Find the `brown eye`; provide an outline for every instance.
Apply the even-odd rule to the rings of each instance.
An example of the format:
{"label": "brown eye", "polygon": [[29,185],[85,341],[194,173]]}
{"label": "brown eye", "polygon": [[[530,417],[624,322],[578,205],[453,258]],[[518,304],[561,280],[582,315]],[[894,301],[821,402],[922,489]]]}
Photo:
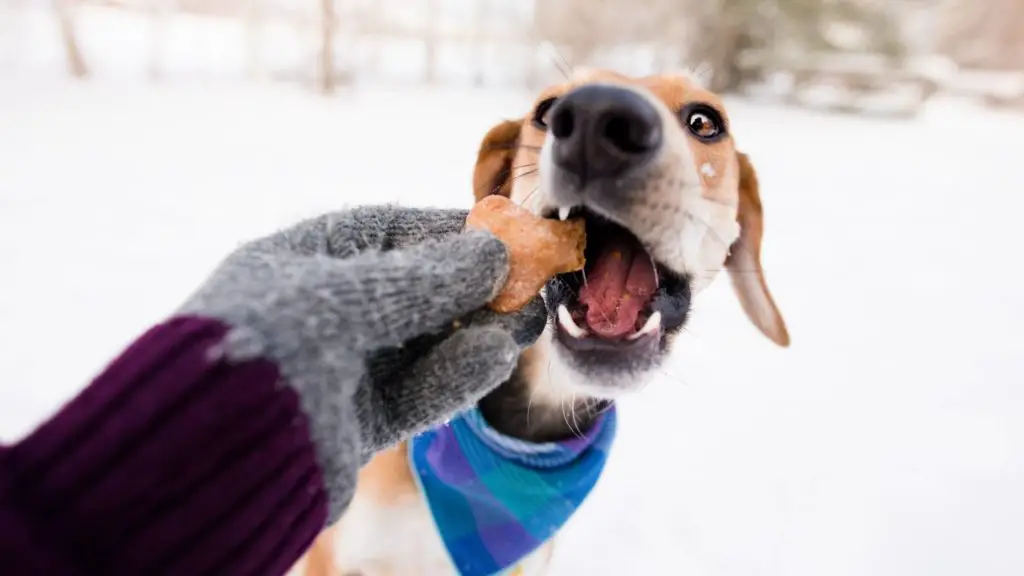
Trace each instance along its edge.
{"label": "brown eye", "polygon": [[539,103],[536,108],[532,120],[533,126],[541,130],[546,130],[548,126],[549,114],[550,111],[557,100],[557,98],[553,97],[544,100]]}
{"label": "brown eye", "polygon": [[725,127],[720,115],[714,109],[709,106],[701,104],[686,106],[682,113],[683,119],[687,127],[692,134],[698,138],[705,141],[715,141],[725,134]]}

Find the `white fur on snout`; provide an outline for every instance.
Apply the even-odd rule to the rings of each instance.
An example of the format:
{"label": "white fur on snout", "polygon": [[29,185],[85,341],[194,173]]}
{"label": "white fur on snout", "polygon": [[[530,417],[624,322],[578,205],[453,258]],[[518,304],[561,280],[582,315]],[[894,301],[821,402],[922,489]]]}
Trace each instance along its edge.
{"label": "white fur on snout", "polygon": [[554,175],[556,171],[553,156],[553,138],[546,135],[538,159],[538,169],[537,190],[531,203],[535,213],[540,213],[543,208],[562,208],[563,206],[556,203],[553,198],[555,187]]}
{"label": "white fur on snout", "polygon": [[681,244],[684,248],[685,256],[689,265],[689,272],[693,278],[691,291],[695,294],[707,287],[721,269],[729,252],[729,248],[738,237],[740,232],[735,209],[701,198],[696,198],[686,208],[689,225],[684,227]]}
{"label": "white fur on snout", "polygon": [[511,187],[510,198],[514,203],[518,204],[536,214],[540,214],[542,209],[546,207],[545,202],[547,195],[544,191],[549,188],[546,182],[546,174],[551,172],[550,163],[549,139],[546,137],[536,169],[528,169],[520,176],[512,175],[514,179]]}

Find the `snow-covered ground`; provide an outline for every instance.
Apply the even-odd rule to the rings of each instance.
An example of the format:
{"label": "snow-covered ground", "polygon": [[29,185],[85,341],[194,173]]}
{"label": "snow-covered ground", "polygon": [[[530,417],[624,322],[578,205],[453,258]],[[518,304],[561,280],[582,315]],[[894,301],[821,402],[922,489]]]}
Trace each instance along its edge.
{"label": "snow-covered ground", "polygon": [[[952,103],[937,103],[915,122],[832,117],[735,101],[729,103],[736,136],[759,170],[766,213],[764,268],[794,340],[790,350],[776,349],[746,322],[724,276],[698,299],[692,323],[659,383],[624,403],[621,435],[607,475],[572,525],[557,553],[558,574],[682,574],[702,576],[1020,575],[1024,569],[1024,357],[1020,214],[1024,204],[1024,118],[988,113]],[[528,95],[460,92],[365,92],[326,100],[294,88],[176,82],[153,86],[115,77],[82,84],[65,81],[59,73],[0,67],[0,366],[0,440],[13,441],[60,405],[139,332],[168,313],[236,243],[306,215],[357,203],[395,201],[418,205],[469,206],[471,165],[479,138],[499,117],[524,112]]]}

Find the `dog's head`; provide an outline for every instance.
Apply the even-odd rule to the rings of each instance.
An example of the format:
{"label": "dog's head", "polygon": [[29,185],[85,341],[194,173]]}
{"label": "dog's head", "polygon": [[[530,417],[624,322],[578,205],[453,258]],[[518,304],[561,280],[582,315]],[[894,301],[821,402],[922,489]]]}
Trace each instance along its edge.
{"label": "dog's head", "polygon": [[529,357],[542,373],[531,379],[557,384],[561,391],[608,399],[644,384],[668,351],[674,338],[686,321],[692,298],[711,282],[722,267],[728,270],[745,313],[761,332],[780,346],[788,345],[789,335],[766,285],[759,256],[763,225],[757,178],[749,158],[736,150],[723,102],[686,75],[660,75],[635,79],[608,72],[591,72],[543,91],[524,119],[505,121],[490,129],[481,145],[473,178],[477,198],[499,193],[543,216],[554,218],[583,217],[588,228],[585,272],[558,276],[543,291],[552,322]]}

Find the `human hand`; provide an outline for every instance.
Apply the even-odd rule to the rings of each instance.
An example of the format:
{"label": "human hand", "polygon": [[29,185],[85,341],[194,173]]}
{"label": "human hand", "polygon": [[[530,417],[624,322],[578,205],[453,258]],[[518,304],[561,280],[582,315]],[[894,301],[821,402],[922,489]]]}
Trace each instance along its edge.
{"label": "human hand", "polygon": [[299,392],[331,493],[331,521],[335,520],[351,496],[356,470],[376,451],[439,422],[470,406],[510,376],[522,349],[532,344],[544,329],[546,314],[540,297],[516,314],[500,315],[483,309],[503,285],[509,268],[506,246],[487,232],[462,232],[467,211],[412,209],[387,206],[362,208],[320,216],[246,244],[229,256],[179,312],[221,319],[233,328],[226,341],[225,355],[239,361],[262,356],[276,361],[287,383]]}

